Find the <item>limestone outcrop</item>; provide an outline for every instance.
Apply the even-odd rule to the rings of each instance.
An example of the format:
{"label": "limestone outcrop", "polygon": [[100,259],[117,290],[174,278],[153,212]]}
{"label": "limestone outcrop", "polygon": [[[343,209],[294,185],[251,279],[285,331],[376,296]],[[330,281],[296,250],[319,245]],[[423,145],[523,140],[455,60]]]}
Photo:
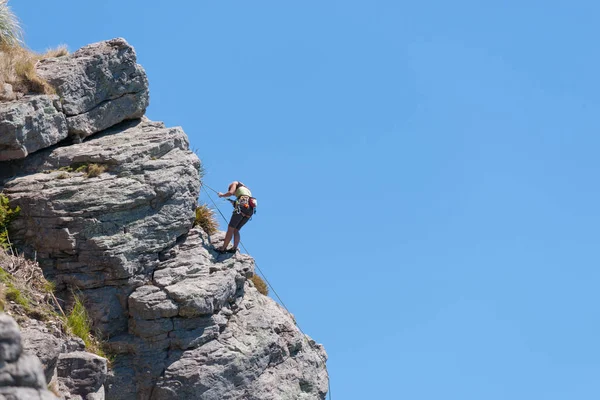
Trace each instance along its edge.
{"label": "limestone outcrop", "polygon": [[0,399],[38,399],[43,400],[58,399],[47,388],[42,365],[39,359],[35,356],[24,352],[18,325],[11,317],[4,313],[0,313]]}
{"label": "limestone outcrop", "polygon": [[[25,152],[23,158],[0,162],[0,189],[21,212],[11,226],[11,239],[22,253],[37,260],[46,277],[56,283],[56,294],[68,307],[74,290],[82,294],[94,327],[113,359],[109,369],[104,360],[40,336],[35,343],[45,342],[46,352],[37,352],[46,371],[45,380],[57,379],[65,398],[101,399],[324,399],[327,391],[326,353],[322,347],[300,332],[290,314],[253,287],[254,259],[241,253],[222,255],[213,250],[224,240],[222,231],[212,236],[193,226],[200,185],[200,160],[189,148],[188,138],[181,128],[170,128],[142,116],[148,100],[146,76],[135,61],[135,52],[121,38],[84,47],[70,56],[45,61],[38,66],[39,73],[56,86],[61,100],[55,109],[65,114],[68,135],[82,140],[63,140]],[[72,371],[80,371],[80,376],[72,377]]]}
{"label": "limestone outcrop", "polygon": [[36,67],[36,72],[56,88],[57,95],[37,95],[25,96],[17,100],[0,103],[0,161],[12,160],[25,158],[29,154],[56,144],[69,136],[76,141],[101,131],[125,120],[142,118],[149,101],[149,95],[147,78],[144,70],[136,61],[135,51],[124,39],[119,38],[89,45],[69,55],[41,60]]}
{"label": "limestone outcrop", "polygon": [[62,107],[59,101],[59,97],[55,95],[38,95],[36,96],[29,96],[24,99],[0,103],[0,161],[24,158],[29,154],[57,143],[62,140],[67,138],[68,134],[66,118],[62,111]]}
{"label": "limestone outcrop", "polygon": [[135,51],[123,38],[117,38],[112,40],[88,45],[70,55],[42,60],[37,65],[37,73],[54,87],[60,96],[70,134],[83,138],[110,127],[126,119],[133,119],[142,117],[149,102],[148,84],[145,72],[141,66],[137,64]]}

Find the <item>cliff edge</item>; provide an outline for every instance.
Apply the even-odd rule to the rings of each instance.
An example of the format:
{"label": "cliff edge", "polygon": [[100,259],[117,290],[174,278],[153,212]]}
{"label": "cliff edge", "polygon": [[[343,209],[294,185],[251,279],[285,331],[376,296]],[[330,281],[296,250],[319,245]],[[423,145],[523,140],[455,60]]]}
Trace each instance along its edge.
{"label": "cliff edge", "polygon": [[104,384],[104,392],[93,397],[112,399],[243,399],[247,400],[288,399],[325,399],[328,385],[324,348],[300,332],[292,316],[272,299],[259,293],[249,279],[254,273],[254,259],[241,253],[221,255],[213,249],[223,241],[222,231],[212,236],[193,226],[200,185],[200,159],[190,150],[187,136],[180,127],[168,128],[143,116],[149,100],[148,82],[143,68],[137,64],[135,50],[123,39],[119,38],[87,46],[71,54],[38,62],[37,73],[56,88],[57,95],[33,95],[0,104],[0,188],[13,207],[20,206],[21,212],[11,226],[11,241],[28,257],[37,260],[45,276],[55,284],[55,293],[68,309],[75,292],[82,293],[94,327],[113,359]]}

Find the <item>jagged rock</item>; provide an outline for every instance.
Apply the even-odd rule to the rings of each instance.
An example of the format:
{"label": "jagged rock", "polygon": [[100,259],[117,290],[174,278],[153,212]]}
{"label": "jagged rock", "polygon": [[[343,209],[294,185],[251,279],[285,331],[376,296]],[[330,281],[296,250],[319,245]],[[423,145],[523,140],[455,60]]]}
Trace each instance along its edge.
{"label": "jagged rock", "polygon": [[176,256],[157,265],[154,275],[154,283],[165,291],[166,295],[176,303],[179,309],[178,316],[189,318],[206,315],[211,315],[235,300],[236,293],[242,290],[246,279],[252,275],[254,268],[254,262],[249,256],[238,254],[232,257],[225,258],[219,264],[215,263],[217,254],[214,250],[209,237],[200,230],[195,230],[190,232],[185,242],[178,245]]}
{"label": "jagged rock", "polygon": [[7,83],[2,83],[4,84],[0,84],[0,101],[10,101],[14,100],[18,98],[18,93],[17,93],[13,91],[13,87],[12,85]]}
{"label": "jagged rock", "polygon": [[302,335],[295,325],[291,316],[271,299],[261,295],[253,288],[248,287],[238,311],[231,316],[225,330],[214,340],[196,348],[184,352],[175,359],[169,359],[167,363],[168,367],[157,383],[152,395],[152,400],[183,399],[222,400],[236,399],[259,400],[300,399],[325,399],[328,379],[324,368],[326,355],[322,347]]}
{"label": "jagged rock", "polygon": [[136,55],[134,50],[122,37],[86,46],[67,56],[41,60],[36,67],[37,73],[55,87],[57,92],[61,97],[70,135],[82,138],[101,131],[127,119],[133,119],[142,117],[149,102],[148,85],[146,74],[142,67],[136,63]]}
{"label": "jagged rock", "polygon": [[47,390],[42,365],[40,361],[36,356],[22,352],[21,338],[18,326],[14,320],[6,314],[0,312],[0,399],[57,399],[54,395]]}
{"label": "jagged rock", "polygon": [[44,388],[46,384],[41,363],[38,358],[33,355],[22,353],[18,359],[13,362],[9,363],[0,364],[0,386],[27,387],[37,389]]}
{"label": "jagged rock", "polygon": [[48,390],[28,388],[8,387],[0,387],[0,400],[57,400],[57,397]]}
{"label": "jagged rock", "polygon": [[[269,298],[258,293],[248,279],[254,272],[254,259],[241,253],[220,255],[213,249],[223,242],[223,231],[211,236],[192,227],[199,188],[199,159],[189,150],[188,139],[180,128],[168,128],[145,119],[115,123],[142,115],[147,103],[147,84],[144,72],[135,62],[135,54],[122,38],[85,47],[72,55],[40,63],[37,71],[55,85],[61,97],[71,135],[86,137],[99,130],[112,126],[80,143],[68,145],[63,141],[57,146],[31,154],[25,159],[0,162],[0,182],[13,207],[21,206],[19,217],[12,223],[11,239],[24,254],[37,259],[46,276],[55,282],[59,297],[66,298],[73,288],[82,293],[95,330],[103,335],[109,352],[116,355],[104,386],[102,366],[95,359],[84,362],[71,353],[59,356],[60,385],[65,391],[65,398],[93,400],[105,397],[112,400],[147,399],[209,400],[324,399],[328,382],[324,349],[302,334],[294,323],[293,317]],[[82,345],[69,341],[62,349],[75,350]],[[95,176],[90,176],[91,164],[103,166]],[[5,354],[14,354],[14,347],[6,346]],[[92,366],[81,369],[78,363]]]}
{"label": "jagged rock", "polygon": [[47,328],[43,324],[32,320],[30,324],[22,329],[21,334],[24,350],[38,357],[43,366],[46,383],[50,383],[55,372],[59,356],[63,350],[66,341],[60,339],[49,333]]}
{"label": "jagged rock", "polygon": [[[111,336],[127,330],[127,298],[134,288],[145,281],[158,261],[159,253],[169,247],[192,226],[199,187],[199,159],[189,148],[187,137],[180,128],[165,128],[163,124],[137,120],[122,124],[85,142],[32,155],[22,165],[21,174],[29,174],[10,180],[5,186],[5,192],[11,199],[11,205],[20,206],[22,218],[15,220],[11,238],[38,260],[46,276],[56,281],[59,289],[68,286],[83,289],[97,327]],[[100,164],[108,168],[100,176],[91,178],[83,172],[58,171],[60,167],[78,166],[93,163]],[[54,170],[48,174],[43,170]]]}
{"label": "jagged rock", "polygon": [[118,365],[107,381],[107,398],[118,400],[133,398],[151,399],[323,399],[327,390],[327,377],[325,369],[326,354],[322,348],[303,336],[294,323],[293,317],[269,298],[259,294],[245,279],[253,274],[254,264],[253,259],[243,254],[220,255],[213,250],[222,242],[223,232],[210,237],[200,230],[192,229],[184,241],[178,243],[156,267],[152,284],[139,287],[130,295],[130,334],[111,339],[108,344],[111,351],[117,353]]}
{"label": "jagged rock", "polygon": [[129,296],[129,309],[130,314],[140,318],[149,320],[161,318],[166,318],[175,316],[178,312],[178,308],[176,304],[173,300],[169,299],[166,293],[155,286],[149,285],[145,285],[136,289],[136,291]]}
{"label": "jagged rock", "polygon": [[105,398],[104,385],[107,375],[107,359],[87,352],[73,352],[60,354],[57,371],[61,393],[68,393],[65,397],[66,400],[102,400]]}
{"label": "jagged rock", "polygon": [[57,143],[68,136],[66,119],[62,111],[58,96],[54,95],[39,95],[35,96],[27,96],[19,100],[7,102],[0,102],[0,161],[24,158],[29,154]]}
{"label": "jagged rock", "polygon": [[13,362],[17,360],[22,351],[22,346],[21,337],[18,325],[11,317],[3,313],[0,313],[0,362]]}
{"label": "jagged rock", "polygon": [[66,340],[63,346],[63,353],[75,352],[80,351],[84,351],[85,349],[85,344],[81,338],[77,337],[71,337]]}

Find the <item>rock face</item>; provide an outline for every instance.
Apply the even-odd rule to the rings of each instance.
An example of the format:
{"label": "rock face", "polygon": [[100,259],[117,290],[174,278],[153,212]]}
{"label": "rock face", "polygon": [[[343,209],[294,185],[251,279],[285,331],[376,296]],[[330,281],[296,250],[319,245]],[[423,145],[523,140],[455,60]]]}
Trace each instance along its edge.
{"label": "rock face", "polygon": [[47,383],[51,382],[54,376],[60,354],[64,351],[64,341],[57,337],[49,333],[42,323],[32,320],[30,324],[22,328],[22,336],[23,348],[28,352],[37,356],[41,362],[44,370],[45,379]]}
{"label": "rock face", "polygon": [[324,398],[327,391],[327,379],[324,363],[326,355],[323,349],[300,333],[290,315],[272,300],[260,294],[254,288],[247,286],[244,296],[216,339],[199,346],[190,346],[181,353],[175,350],[167,361],[167,368],[156,385],[151,398],[157,400],[175,399],[179,398],[225,400],[242,399],[253,400],[314,399]]}
{"label": "rock face", "polygon": [[[14,223],[14,241],[30,254],[37,253],[37,259],[47,276],[56,282],[59,290],[69,287],[78,287],[97,307],[90,308],[98,327],[108,337],[127,329],[127,298],[135,286],[143,284],[149,277],[161,251],[170,246],[191,228],[199,187],[199,160],[188,148],[187,136],[178,128],[168,129],[161,124],[138,120],[130,122],[102,134],[94,140],[59,148],[33,156],[24,167],[24,171],[42,168],[50,173],[38,172],[15,178],[5,185],[5,193],[22,209],[21,213],[36,218],[21,218]],[[93,163],[107,170],[96,177],[89,177],[87,172],[74,172],[78,166],[86,167]],[[71,167],[71,173],[58,169]]]}
{"label": "rock face", "polygon": [[66,119],[61,106],[58,96],[40,95],[38,96],[29,96],[22,100],[0,103],[0,161],[25,158],[28,154],[55,144],[64,139],[68,136]]}
{"label": "rock face", "polygon": [[52,334],[44,323],[34,320],[29,320],[21,330],[22,346],[24,351],[37,357],[42,364],[44,376],[44,386],[53,387],[60,393],[60,400],[101,400],[105,399],[104,383],[107,377],[107,359],[85,351],[85,345],[81,339],[77,338],[73,339],[65,335]]}
{"label": "rock face", "polygon": [[31,153],[53,145],[70,136],[78,141],[86,137],[110,127],[124,120],[142,118],[149,101],[148,83],[145,72],[141,66],[137,64],[135,50],[123,39],[118,38],[109,41],[92,44],[77,51],[71,55],[41,60],[37,66],[37,73],[56,88],[57,95],[46,95],[26,96],[18,100],[0,103],[0,161],[12,160],[24,158]]}
{"label": "rock face", "polygon": [[42,365],[37,357],[23,352],[19,328],[16,322],[9,316],[0,312],[0,398],[5,399],[38,399],[42,400],[57,399],[47,388]]}
{"label": "rock face", "polygon": [[119,38],[89,45],[80,49],[71,55],[43,60],[38,63],[37,73],[55,87],[62,100],[62,104],[70,134],[78,136],[82,138],[96,133],[126,119],[140,118],[144,113],[149,101],[147,77],[142,67],[137,64],[135,51],[124,39]]}
{"label": "rock face", "polygon": [[[144,118],[127,121],[144,110],[148,100],[143,71],[135,62],[135,53],[121,38],[85,47],[70,56],[44,62],[37,68],[59,91],[70,135],[86,137],[81,143],[62,143],[18,160],[0,163],[0,182],[13,207],[18,205],[22,211],[12,225],[11,238],[26,255],[36,257],[46,276],[55,282],[58,296],[69,301],[73,289],[83,293],[94,327],[105,340],[109,353],[115,356],[106,380],[102,361],[73,349],[56,354],[50,341],[46,354],[38,354],[46,367],[47,379],[55,364],[60,386],[74,399],[173,399],[324,399],[327,391],[326,355],[324,349],[300,332],[290,315],[272,300],[258,293],[249,279],[254,273],[254,259],[242,254],[219,255],[213,248],[223,242],[223,232],[210,236],[193,226],[200,181],[200,161],[189,149],[187,137],[180,128],[170,128]],[[118,101],[131,97],[136,99],[124,118],[115,118]],[[77,117],[85,115],[85,129],[77,129]]]}
{"label": "rock face", "polygon": [[105,399],[104,385],[107,375],[107,361],[106,359],[87,352],[80,351],[60,354],[57,371],[60,383],[59,386],[61,393],[69,393],[65,398],[69,400],[101,400]]}

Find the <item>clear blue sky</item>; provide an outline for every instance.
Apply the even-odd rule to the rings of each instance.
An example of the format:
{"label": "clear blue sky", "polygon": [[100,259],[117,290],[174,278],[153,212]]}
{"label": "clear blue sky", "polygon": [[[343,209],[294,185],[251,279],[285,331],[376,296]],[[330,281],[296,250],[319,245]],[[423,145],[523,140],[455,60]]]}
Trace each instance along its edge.
{"label": "clear blue sky", "polygon": [[311,1],[148,1],[12,0],[12,6],[24,24],[28,46],[38,51],[64,43],[73,51],[85,44],[120,36],[132,43],[150,79],[151,103],[147,115],[170,126],[181,125],[206,166],[206,183],[219,191],[236,178],[245,182],[259,199],[259,213],[242,231],[242,239],[303,329],[328,350],[333,399],[490,400],[583,400],[600,398],[599,148],[600,60],[598,53],[600,3],[593,1]]}

